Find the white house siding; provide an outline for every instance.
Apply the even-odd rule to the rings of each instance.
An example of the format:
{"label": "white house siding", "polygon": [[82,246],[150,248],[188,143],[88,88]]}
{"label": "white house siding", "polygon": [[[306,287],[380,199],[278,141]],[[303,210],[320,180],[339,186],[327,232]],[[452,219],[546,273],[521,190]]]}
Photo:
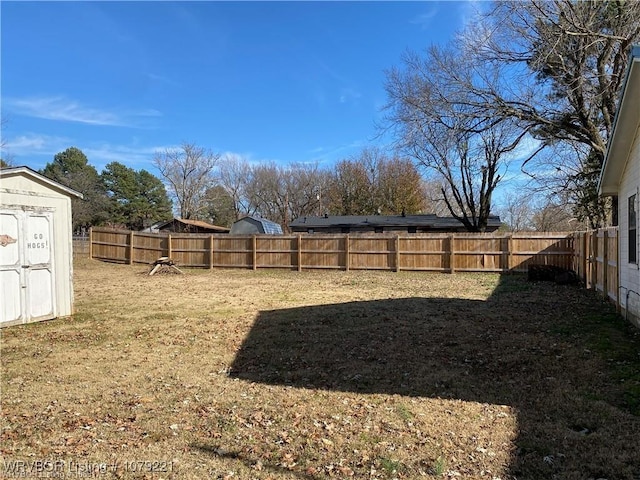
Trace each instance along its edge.
{"label": "white house siding", "polygon": [[[40,182],[36,175],[26,174],[4,174],[0,181],[0,210],[6,213],[15,212],[18,216],[23,212],[49,212],[52,219],[52,230],[53,262],[52,266],[54,286],[53,299],[54,311],[52,317],[72,315],[73,311],[73,295],[72,278],[73,274],[72,251],[72,236],[71,197],[63,191],[55,188],[45,182]],[[5,322],[1,326],[8,326],[15,322]]]}
{"label": "white house siding", "polygon": [[[621,289],[619,293],[621,306],[630,319],[640,327],[640,271],[638,263],[634,264],[629,263],[628,250],[628,200],[630,196],[636,194],[636,216],[638,216],[640,197],[640,126],[636,131],[629,157],[621,181],[618,200],[619,204],[619,272]],[[639,237],[636,241],[637,249],[640,244]],[[636,218],[636,225],[640,225],[640,219]],[[640,228],[636,228],[636,235],[640,234]],[[638,251],[635,256],[640,260]]]}

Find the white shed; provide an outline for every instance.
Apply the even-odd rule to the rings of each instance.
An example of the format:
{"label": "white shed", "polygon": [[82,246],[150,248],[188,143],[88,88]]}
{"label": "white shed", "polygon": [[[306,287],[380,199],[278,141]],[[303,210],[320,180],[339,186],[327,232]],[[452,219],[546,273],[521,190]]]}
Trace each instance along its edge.
{"label": "white shed", "polygon": [[630,61],[623,87],[620,101],[599,182],[599,190],[601,195],[617,197],[619,232],[618,255],[619,259],[618,268],[620,292],[619,293],[620,305],[626,317],[640,327],[640,231],[638,227],[640,222],[640,102],[640,46],[635,46],[632,50]]}
{"label": "white shed", "polygon": [[0,327],[33,322],[73,314],[72,257],[72,230],[71,197],[83,198],[81,194],[26,167],[0,168]]}

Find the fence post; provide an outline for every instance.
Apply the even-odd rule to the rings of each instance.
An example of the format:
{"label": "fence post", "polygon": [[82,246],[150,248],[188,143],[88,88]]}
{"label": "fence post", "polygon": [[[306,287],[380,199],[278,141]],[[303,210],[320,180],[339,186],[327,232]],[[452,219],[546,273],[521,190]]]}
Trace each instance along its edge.
{"label": "fence post", "polygon": [[621,312],[620,291],[620,278],[619,274],[620,270],[620,255],[619,240],[620,232],[619,227],[616,227],[615,232],[615,248],[616,256],[615,279],[615,283],[616,291],[615,295],[616,301],[616,309],[619,314]]}
{"label": "fence post", "polygon": [[129,265],[133,264],[134,246],[134,231],[130,231],[129,238],[129,262],[128,260]]}
{"label": "fence post", "polygon": [[598,242],[597,231],[591,231],[591,256],[590,254],[591,261],[591,287],[597,291],[597,264],[598,266],[597,260]]}
{"label": "fence post", "polygon": [[345,234],[345,271],[349,272],[350,264],[350,238],[349,234]]}
{"label": "fence post", "polygon": [[514,235],[510,234],[507,237],[507,269],[506,267],[507,272],[511,271],[513,263],[513,236]]}
{"label": "fence post", "polygon": [[455,244],[454,239],[455,241],[455,237],[453,234],[449,236],[449,256],[450,272],[451,274],[455,273],[455,268],[454,264],[455,260],[455,249],[454,251]]}
{"label": "fence post", "polygon": [[400,252],[400,237],[398,233],[395,238],[395,271],[398,272],[400,271],[400,261],[401,257]]}
{"label": "fence post", "polygon": [[252,239],[252,268],[254,271],[257,270],[257,236],[253,234]]}
{"label": "fence post", "polygon": [[608,234],[608,230],[603,228],[603,298],[606,300],[608,297],[608,238],[609,240]]}
{"label": "fence post", "polygon": [[169,232],[167,239],[167,257],[171,259],[172,253],[172,244],[171,235]]}
{"label": "fence post", "polygon": [[90,227],[89,232],[89,259],[92,259],[93,257],[93,229],[94,228]]}
{"label": "fence post", "polygon": [[209,259],[209,268],[213,270],[214,258],[214,236],[212,233],[210,236],[210,240]]}
{"label": "fence post", "polygon": [[588,261],[587,240],[587,236],[586,232],[580,232],[581,242],[581,247],[582,251],[581,253],[582,257],[580,260],[582,270],[582,274],[585,281],[586,288],[590,287],[589,286],[588,271]]}
{"label": "fence post", "polygon": [[299,272],[302,271],[302,235],[298,233],[297,238],[297,269]]}
{"label": "fence post", "polygon": [[589,289],[593,288],[592,277],[593,264],[592,257],[592,251],[593,245],[592,232],[585,232],[585,256],[586,260],[585,281],[586,284]]}

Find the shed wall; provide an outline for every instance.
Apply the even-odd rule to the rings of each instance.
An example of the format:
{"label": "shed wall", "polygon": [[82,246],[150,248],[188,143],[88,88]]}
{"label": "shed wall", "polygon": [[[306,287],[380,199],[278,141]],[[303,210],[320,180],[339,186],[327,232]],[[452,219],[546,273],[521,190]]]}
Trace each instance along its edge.
{"label": "shed wall", "polygon": [[67,316],[73,313],[73,298],[72,277],[73,273],[72,258],[72,228],[71,201],[70,197],[28,177],[19,175],[2,177],[0,188],[0,205],[3,210],[47,210],[53,213],[53,263],[55,287],[55,316]]}
{"label": "shed wall", "polygon": [[244,218],[237,221],[232,225],[230,233],[232,235],[242,235],[263,234],[264,232],[259,222],[249,218]]}

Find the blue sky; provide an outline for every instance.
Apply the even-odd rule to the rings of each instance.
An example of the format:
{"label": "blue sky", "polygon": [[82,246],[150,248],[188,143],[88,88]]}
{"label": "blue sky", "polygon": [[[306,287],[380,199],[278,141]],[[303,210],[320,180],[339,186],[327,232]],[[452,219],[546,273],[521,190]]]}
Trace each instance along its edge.
{"label": "blue sky", "polygon": [[99,172],[109,161],[119,161],[135,169],[144,168],[156,174],[152,164],[154,152],[188,141],[220,153],[238,153],[253,162],[272,161],[282,163],[318,161],[325,166],[359,152],[364,146],[383,143],[375,124],[387,99],[384,90],[385,69],[400,65],[403,51],[423,49],[431,43],[446,42],[473,14],[475,2],[43,2],[4,2],[0,2],[1,28],[1,103],[5,149],[2,156],[11,158],[13,164],[41,169],[54,155],[72,145],[82,149]]}

